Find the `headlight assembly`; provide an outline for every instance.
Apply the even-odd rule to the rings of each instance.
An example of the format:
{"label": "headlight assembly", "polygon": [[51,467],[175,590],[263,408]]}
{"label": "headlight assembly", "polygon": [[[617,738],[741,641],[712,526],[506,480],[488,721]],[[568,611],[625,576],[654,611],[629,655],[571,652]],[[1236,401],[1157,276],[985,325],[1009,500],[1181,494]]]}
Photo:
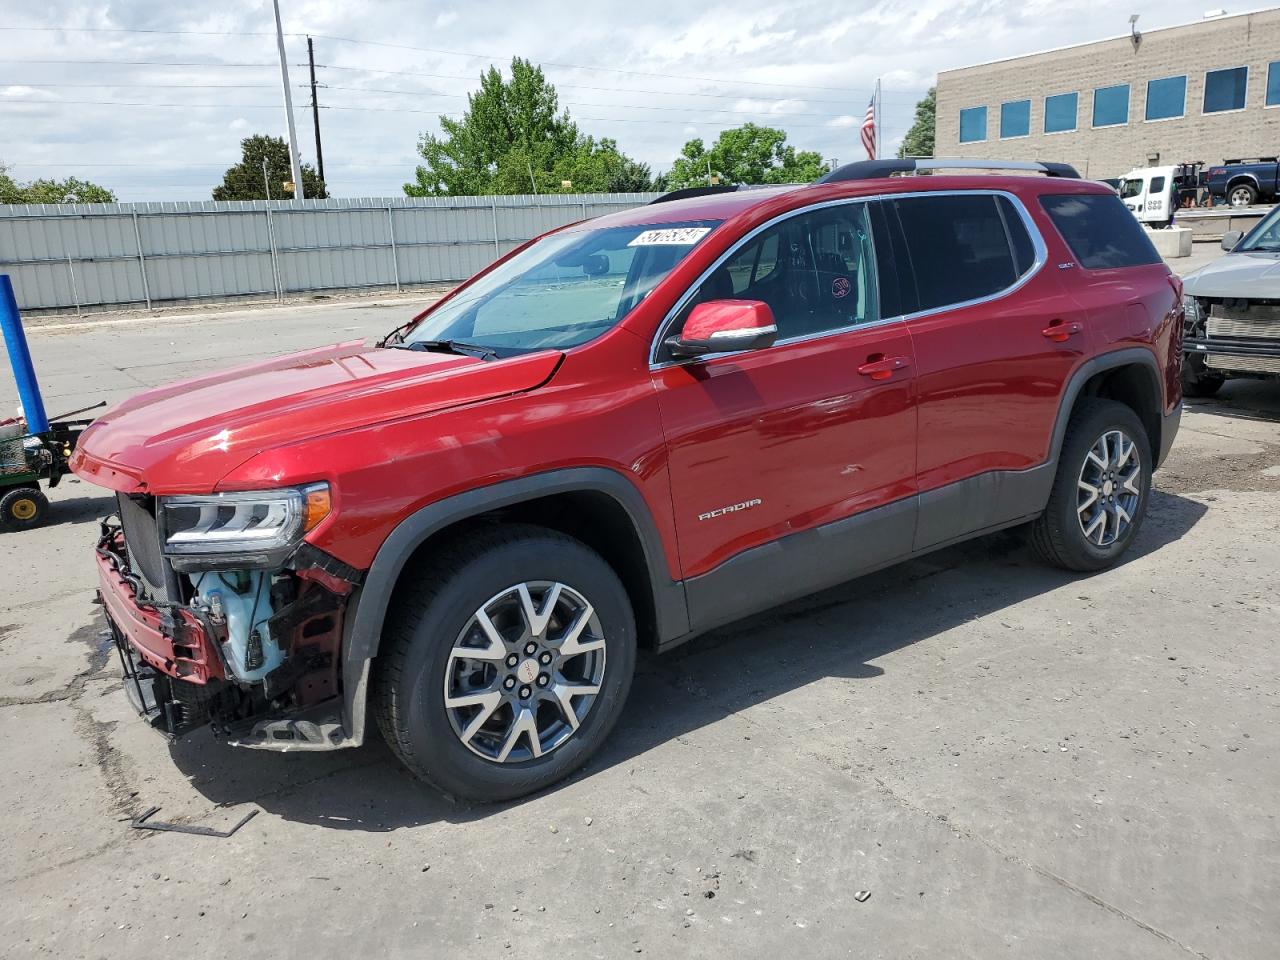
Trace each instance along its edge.
{"label": "headlight assembly", "polygon": [[159,518],[163,550],[176,570],[241,569],[260,569],[280,566],[305,535],[327,516],[331,507],[329,487],[324,482],[297,488],[193,496],[181,495],[160,497]]}
{"label": "headlight assembly", "polygon": [[1188,332],[1196,330],[1203,322],[1204,315],[1197,299],[1190,295],[1183,295],[1184,327]]}

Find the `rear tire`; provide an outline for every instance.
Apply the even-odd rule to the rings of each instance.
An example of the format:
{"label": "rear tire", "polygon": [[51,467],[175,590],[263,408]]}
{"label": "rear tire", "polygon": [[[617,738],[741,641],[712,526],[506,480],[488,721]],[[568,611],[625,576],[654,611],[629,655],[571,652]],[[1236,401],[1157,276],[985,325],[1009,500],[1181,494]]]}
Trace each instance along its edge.
{"label": "rear tire", "polygon": [[631,683],[636,653],[636,631],[628,594],[609,564],[580,541],[544,528],[513,524],[470,532],[404,574],[384,631],[382,650],[375,665],[374,708],[379,729],[399,759],[415,775],[452,796],[487,802],[515,799],[555,783],[583,764],[604,741],[620,714]]}
{"label": "rear tire", "polygon": [[16,531],[37,527],[45,523],[48,517],[49,501],[43,492],[34,487],[22,487],[9,490],[0,497],[0,529]]}
{"label": "rear tire", "polygon": [[1044,513],[1032,524],[1031,543],[1046,562],[1074,571],[1094,571],[1113,565],[1131,544],[1143,521],[1149,497],[1153,456],[1150,442],[1140,419],[1130,407],[1111,400],[1085,398],[1074,410],[1061,447],[1054,485]]}

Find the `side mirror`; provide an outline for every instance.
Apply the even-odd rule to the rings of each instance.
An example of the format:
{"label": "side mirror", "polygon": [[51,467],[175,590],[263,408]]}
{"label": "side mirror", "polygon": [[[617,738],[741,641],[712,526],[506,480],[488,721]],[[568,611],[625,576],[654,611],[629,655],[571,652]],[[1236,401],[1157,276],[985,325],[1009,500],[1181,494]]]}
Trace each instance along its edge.
{"label": "side mirror", "polygon": [[1222,249],[1229,252],[1233,250],[1243,237],[1243,231],[1239,230],[1229,230],[1224,232],[1221,243]]}
{"label": "side mirror", "polygon": [[712,301],[697,305],[691,312],[680,334],[669,338],[664,342],[677,359],[694,358],[708,354],[758,349],[770,346],[776,341],[777,329],[771,309],[766,303],[759,301],[729,299]]}

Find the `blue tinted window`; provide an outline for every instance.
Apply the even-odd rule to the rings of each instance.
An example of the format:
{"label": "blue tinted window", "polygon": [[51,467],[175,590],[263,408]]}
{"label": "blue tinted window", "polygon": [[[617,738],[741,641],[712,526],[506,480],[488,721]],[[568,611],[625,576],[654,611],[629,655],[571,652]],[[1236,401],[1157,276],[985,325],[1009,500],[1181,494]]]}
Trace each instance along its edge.
{"label": "blue tinted window", "polygon": [[987,139],[987,108],[983,106],[963,109],[960,112],[960,142],[965,143],[983,141]]}
{"label": "blue tinted window", "polygon": [[1242,109],[1245,105],[1248,72],[1247,67],[1241,67],[1206,72],[1203,109],[1205,113]]}
{"label": "blue tinted window", "polygon": [[1268,70],[1265,102],[1266,106],[1280,106],[1280,60],[1269,64]]}
{"label": "blue tinted window", "polygon": [[1186,85],[1186,76],[1178,76],[1149,81],[1147,87],[1147,94],[1145,120],[1154,120],[1184,116]]}
{"label": "blue tinted window", "polygon": [[1045,108],[1044,129],[1045,133],[1068,131],[1076,129],[1078,99],[1078,93],[1072,93],[1045,97]]}
{"label": "blue tinted window", "polygon": [[1030,100],[1022,100],[1001,104],[1000,125],[1000,138],[1020,137],[1029,135],[1030,125]]}
{"label": "blue tinted window", "polygon": [[1130,88],[1128,84],[1118,85],[1095,89],[1094,93],[1092,126],[1099,127],[1124,124],[1128,122]]}

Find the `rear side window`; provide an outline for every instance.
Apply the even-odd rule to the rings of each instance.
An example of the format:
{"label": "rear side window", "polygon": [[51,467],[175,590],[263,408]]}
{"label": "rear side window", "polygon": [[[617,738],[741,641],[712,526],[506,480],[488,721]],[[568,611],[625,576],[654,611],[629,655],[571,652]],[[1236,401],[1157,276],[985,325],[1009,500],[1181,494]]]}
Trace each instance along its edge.
{"label": "rear side window", "polygon": [[1041,197],[1042,205],[1082,266],[1088,269],[1102,269],[1154,264],[1162,260],[1132,213],[1113,195],[1057,195]]}
{"label": "rear side window", "polygon": [[917,286],[920,310],[930,310],[992,296],[1012,286],[1034,263],[1034,246],[1013,204],[992,194],[972,194],[908,197],[893,201],[904,235]]}

